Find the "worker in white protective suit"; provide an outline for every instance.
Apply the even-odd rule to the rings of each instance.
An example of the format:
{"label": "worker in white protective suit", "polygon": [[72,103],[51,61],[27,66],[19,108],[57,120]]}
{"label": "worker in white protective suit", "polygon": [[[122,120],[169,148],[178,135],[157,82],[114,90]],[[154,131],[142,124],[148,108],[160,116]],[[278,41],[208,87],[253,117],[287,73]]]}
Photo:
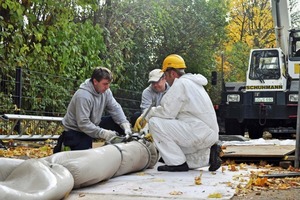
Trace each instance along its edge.
{"label": "worker in white protective suit", "polygon": [[162,99],[160,106],[153,107],[145,118],[148,123],[150,132],[163,160],[166,165],[158,166],[158,171],[187,171],[191,169],[207,166],[209,166],[209,171],[215,171],[220,168],[222,160],[219,156],[221,151],[221,147],[217,142],[219,138],[218,132],[219,132],[216,115],[211,100],[204,87],[208,82],[206,78],[200,74],[185,74],[186,65],[182,57],[175,54],[171,54],[164,59],[162,68],[167,82],[171,86]]}

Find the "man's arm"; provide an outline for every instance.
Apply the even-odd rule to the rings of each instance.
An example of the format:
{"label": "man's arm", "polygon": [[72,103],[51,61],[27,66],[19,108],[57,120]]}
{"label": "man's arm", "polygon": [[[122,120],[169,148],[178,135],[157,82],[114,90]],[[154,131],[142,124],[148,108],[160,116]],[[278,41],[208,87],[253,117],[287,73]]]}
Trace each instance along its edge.
{"label": "man's arm", "polygon": [[152,103],[152,100],[154,96],[155,98],[155,94],[154,94],[152,90],[151,92],[151,86],[148,87],[144,90],[142,94],[141,105],[140,105],[142,113],[145,109],[149,108]]}
{"label": "man's arm", "polygon": [[185,98],[184,89],[183,85],[179,83],[175,80],[175,81],[168,91],[164,96],[162,99],[160,106],[154,107],[151,109],[147,117],[146,118],[147,122],[151,117],[156,117],[172,119],[176,118],[179,112],[184,104],[186,99]]}
{"label": "man's arm", "polygon": [[111,116],[115,122],[116,123],[120,125],[124,123],[129,123],[129,121],[127,119],[121,106],[116,100],[113,96],[111,91],[109,88],[106,93],[106,109],[107,111]]}

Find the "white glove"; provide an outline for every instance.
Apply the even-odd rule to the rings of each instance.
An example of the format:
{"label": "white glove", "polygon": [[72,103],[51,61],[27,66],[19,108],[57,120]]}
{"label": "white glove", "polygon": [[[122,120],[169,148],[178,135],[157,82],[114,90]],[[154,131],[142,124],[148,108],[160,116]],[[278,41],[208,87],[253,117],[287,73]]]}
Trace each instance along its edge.
{"label": "white glove", "polygon": [[100,132],[100,136],[98,137],[105,139],[107,141],[108,141],[115,136],[117,136],[117,135],[116,131],[109,130],[105,129],[102,129]]}
{"label": "white glove", "polygon": [[126,123],[123,123],[120,125],[121,127],[124,131],[126,135],[131,135],[132,134],[131,125],[129,122],[124,122]]}

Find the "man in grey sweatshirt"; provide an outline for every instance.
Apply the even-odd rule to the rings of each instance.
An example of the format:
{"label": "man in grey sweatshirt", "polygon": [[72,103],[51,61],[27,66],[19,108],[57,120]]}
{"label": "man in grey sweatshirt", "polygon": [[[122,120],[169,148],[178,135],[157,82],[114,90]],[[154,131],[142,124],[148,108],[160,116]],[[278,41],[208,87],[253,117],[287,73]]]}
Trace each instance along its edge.
{"label": "man in grey sweatshirt", "polygon": [[149,73],[149,77],[148,82],[150,85],[142,91],[141,103],[140,105],[141,111],[139,111],[135,112],[131,119],[131,125],[134,126],[136,122],[136,121],[146,109],[150,107],[154,100],[154,106],[156,106],[160,105],[160,102],[163,96],[167,91],[169,88],[169,86],[164,77],[164,74],[161,69],[154,69]]}
{"label": "man in grey sweatshirt", "polygon": [[[131,134],[131,127],[119,103],[115,99],[109,87],[112,80],[112,74],[110,70],[104,67],[99,67],[93,70],[91,78],[82,83],[71,99],[66,113],[62,121],[65,130],[59,139],[57,147],[54,151],[54,153],[61,151],[61,146],[67,146],[72,150],[80,150],[92,148],[92,144],[93,138],[102,138],[108,141],[110,139],[118,134]],[[104,110],[107,111],[110,117],[105,119],[105,123],[101,123]],[[115,127],[113,131],[104,127]]]}

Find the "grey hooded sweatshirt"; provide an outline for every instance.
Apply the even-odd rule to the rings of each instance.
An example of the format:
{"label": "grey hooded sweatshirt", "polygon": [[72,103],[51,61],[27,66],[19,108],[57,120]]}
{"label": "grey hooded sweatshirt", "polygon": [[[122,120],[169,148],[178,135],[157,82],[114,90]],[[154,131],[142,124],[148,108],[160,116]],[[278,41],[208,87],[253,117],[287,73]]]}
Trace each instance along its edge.
{"label": "grey hooded sweatshirt", "polygon": [[104,110],[106,110],[117,124],[128,123],[128,121],[119,103],[114,98],[110,89],[108,89],[103,93],[97,93],[90,79],[88,79],[83,83],[81,84],[79,88],[75,93],[72,98],[68,106],[67,112],[62,121],[63,124],[66,131],[73,130],[86,133],[88,135],[93,138],[100,138],[101,136],[100,131],[101,133],[102,128],[98,126],[101,120]]}

